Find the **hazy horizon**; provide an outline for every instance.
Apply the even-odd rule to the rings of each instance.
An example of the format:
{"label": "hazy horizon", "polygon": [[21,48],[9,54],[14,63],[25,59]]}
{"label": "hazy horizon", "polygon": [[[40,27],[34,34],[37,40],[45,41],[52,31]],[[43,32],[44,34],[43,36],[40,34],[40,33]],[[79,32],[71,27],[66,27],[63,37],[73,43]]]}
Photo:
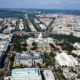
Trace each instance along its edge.
{"label": "hazy horizon", "polygon": [[66,1],[62,0],[43,0],[45,1],[41,0],[34,0],[36,1],[32,0],[27,1],[29,0],[17,0],[11,1],[13,0],[6,0],[8,1],[4,0],[0,0],[0,8],[27,8],[32,9],[30,8],[37,9],[35,8],[40,9],[67,9],[71,10],[72,9],[76,10],[80,10],[80,0],[64,0]]}

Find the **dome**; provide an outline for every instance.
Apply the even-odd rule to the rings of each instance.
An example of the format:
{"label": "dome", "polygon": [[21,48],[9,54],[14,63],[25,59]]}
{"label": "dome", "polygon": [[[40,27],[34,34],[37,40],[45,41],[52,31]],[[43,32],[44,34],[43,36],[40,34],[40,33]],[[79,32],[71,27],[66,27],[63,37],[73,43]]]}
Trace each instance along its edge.
{"label": "dome", "polygon": [[40,39],[43,38],[42,33],[40,33],[38,38]]}

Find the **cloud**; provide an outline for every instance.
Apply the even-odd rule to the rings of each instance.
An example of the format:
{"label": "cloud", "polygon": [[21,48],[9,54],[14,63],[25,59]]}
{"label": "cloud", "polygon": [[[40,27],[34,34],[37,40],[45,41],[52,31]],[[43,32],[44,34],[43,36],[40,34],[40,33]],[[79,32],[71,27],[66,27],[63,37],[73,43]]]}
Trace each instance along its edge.
{"label": "cloud", "polygon": [[80,0],[66,0],[67,3],[71,3],[75,4],[76,3],[80,3]]}
{"label": "cloud", "polygon": [[63,2],[59,1],[50,1],[50,3],[52,3],[59,4]]}
{"label": "cloud", "polygon": [[42,4],[50,4],[48,3],[39,3]]}
{"label": "cloud", "polygon": [[60,4],[62,2],[58,2],[55,4]]}
{"label": "cloud", "polygon": [[50,3],[55,3],[55,1],[50,1]]}
{"label": "cloud", "polygon": [[58,4],[63,3],[69,3],[73,4],[80,3],[80,0],[59,0],[53,1],[55,0],[49,2],[52,3]]}

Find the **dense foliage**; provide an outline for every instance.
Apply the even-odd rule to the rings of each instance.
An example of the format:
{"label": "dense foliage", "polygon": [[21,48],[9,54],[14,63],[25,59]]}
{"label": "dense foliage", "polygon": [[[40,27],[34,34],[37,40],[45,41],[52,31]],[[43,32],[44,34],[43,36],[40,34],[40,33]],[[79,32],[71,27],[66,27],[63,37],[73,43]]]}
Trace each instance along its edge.
{"label": "dense foliage", "polygon": [[34,42],[32,44],[33,48],[32,46],[31,50],[36,50],[37,48],[37,44],[38,43]]}
{"label": "dense foliage", "polygon": [[[15,34],[14,39],[13,43],[14,41],[13,47],[13,51],[19,52],[26,51],[27,51],[26,47],[27,45],[25,41],[29,36],[27,35],[20,36],[16,35]],[[23,44],[20,43],[23,42]]]}
{"label": "dense foliage", "polygon": [[80,42],[80,38],[76,37],[71,34],[72,35],[68,35],[56,34],[50,34],[49,37],[51,37],[60,41],[63,39],[69,41],[71,43]]}
{"label": "dense foliage", "polygon": [[45,67],[51,66],[52,64],[50,59],[48,55],[47,56],[45,52],[43,55],[43,58],[45,62]]}
{"label": "dense foliage", "polygon": [[72,50],[76,50],[76,48],[75,48],[67,42],[65,41],[62,43],[57,44],[60,45],[62,48],[62,50],[67,50],[65,51],[71,52]]}

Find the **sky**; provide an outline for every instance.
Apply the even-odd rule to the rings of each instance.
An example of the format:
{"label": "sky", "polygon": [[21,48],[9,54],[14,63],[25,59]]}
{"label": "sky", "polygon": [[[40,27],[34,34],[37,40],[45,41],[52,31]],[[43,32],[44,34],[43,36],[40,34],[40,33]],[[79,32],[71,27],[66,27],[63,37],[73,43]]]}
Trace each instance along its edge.
{"label": "sky", "polygon": [[80,0],[0,0],[0,8],[31,8],[44,9],[75,9],[75,10],[79,9],[80,11]]}

